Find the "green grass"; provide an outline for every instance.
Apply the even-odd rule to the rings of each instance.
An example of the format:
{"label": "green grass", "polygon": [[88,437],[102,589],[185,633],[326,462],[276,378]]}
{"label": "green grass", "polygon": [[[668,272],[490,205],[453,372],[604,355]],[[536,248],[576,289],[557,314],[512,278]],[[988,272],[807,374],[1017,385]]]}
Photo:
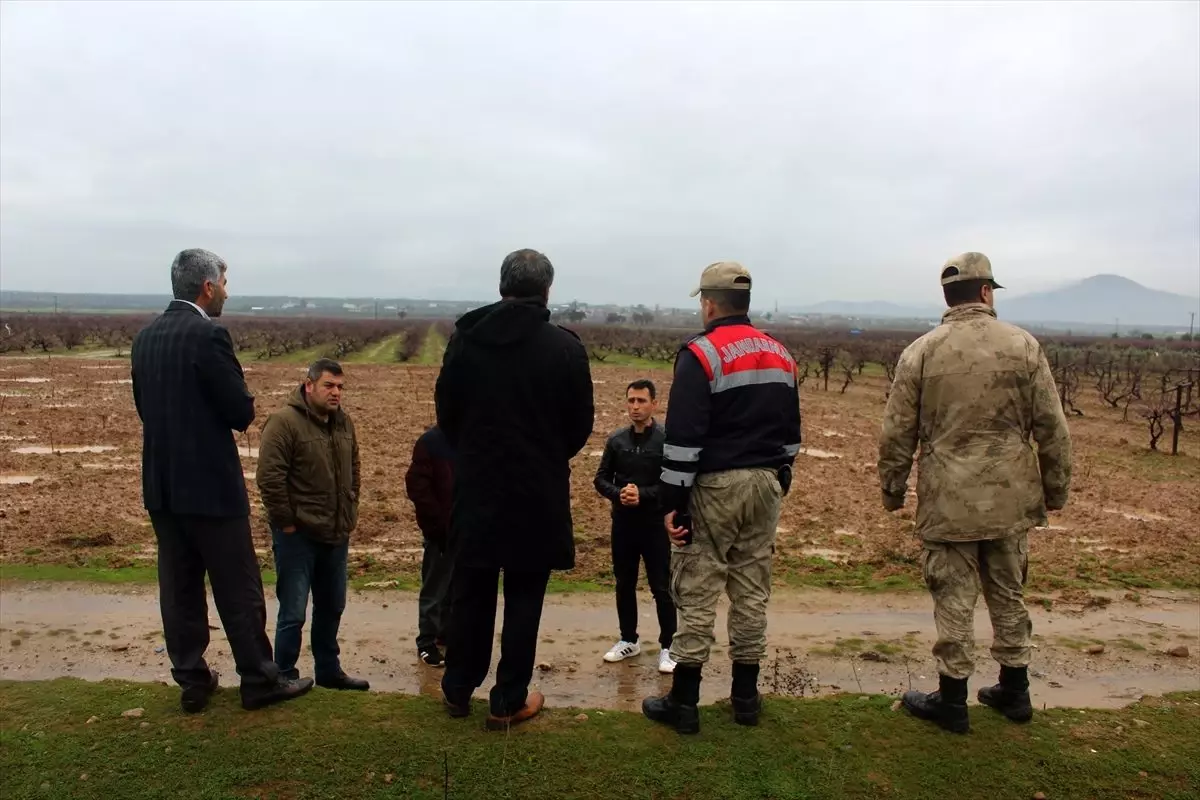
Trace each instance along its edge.
{"label": "green grass", "polygon": [[342,363],[351,364],[389,364],[396,363],[395,351],[398,343],[404,334],[400,333],[383,339],[345,357]]}
{"label": "green grass", "polygon": [[784,556],[777,559],[773,569],[774,582],[793,587],[834,588],[871,592],[925,590],[918,569],[914,567],[892,575],[889,569],[881,570],[881,565],[864,563],[843,564],[834,562],[818,557],[798,557]]}
{"label": "green grass", "polygon": [[[1118,711],[1040,710],[1032,724],[1017,727],[984,708],[972,709],[973,733],[959,738],[892,710],[890,697],[847,696],[818,700],[768,699],[760,728],[736,727],[723,706],[703,708],[701,735],[683,738],[632,713],[591,711],[586,721],[576,721],[577,710],[551,708],[538,719],[504,734],[483,731],[481,703],[467,720],[449,720],[437,699],[376,693],[355,695],[317,690],[301,700],[259,712],[241,712],[233,690],[223,689],[205,714],[187,717],[178,710],[178,690],[158,685],[62,679],[37,683],[0,682],[0,794],[7,800],[31,798],[335,798],[592,798],[609,796],[615,784],[629,797],[741,800],[745,798],[1029,798],[1040,791],[1050,798],[1190,798],[1200,779],[1200,693],[1177,695]],[[121,711],[144,708],[141,719],[122,719]]]}
{"label": "green grass", "polygon": [[[265,360],[272,363],[307,365],[321,357],[330,346],[328,342],[308,348],[295,350],[289,353]],[[254,359],[258,351],[245,351],[243,361],[244,362],[248,359]]]}
{"label": "green grass", "polygon": [[421,350],[414,360],[418,365],[435,366],[440,366],[447,343],[445,339],[435,327],[431,326],[422,343]]}
{"label": "green grass", "polygon": [[[80,566],[59,564],[0,564],[0,581],[37,582],[78,582],[102,584],[157,584],[157,567],[150,565],[113,567],[99,564],[89,564]],[[404,591],[417,591],[420,586],[420,572],[415,568],[410,571],[398,572],[381,569],[352,575],[349,584],[352,589],[368,590],[377,588]],[[612,591],[612,586],[589,580],[574,580],[551,577],[547,591],[554,593],[604,592]],[[263,570],[262,577],[264,585],[273,586],[277,579],[273,570]],[[370,584],[386,584],[377,587]]]}

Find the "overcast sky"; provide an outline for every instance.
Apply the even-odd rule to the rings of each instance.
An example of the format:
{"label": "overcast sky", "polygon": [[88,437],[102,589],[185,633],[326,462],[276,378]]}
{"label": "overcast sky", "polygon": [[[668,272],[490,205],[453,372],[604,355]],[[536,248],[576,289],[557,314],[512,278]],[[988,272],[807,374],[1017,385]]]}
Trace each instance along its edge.
{"label": "overcast sky", "polygon": [[852,300],[938,301],[940,264],[958,251],[981,250],[991,257],[999,280],[1017,294],[1111,271],[1161,289],[1200,295],[1200,3],[843,3],[363,3],[3,2],[0,17],[0,279],[5,289],[166,292],[170,259],[183,247],[207,247],[228,259],[231,293],[492,298],[502,257],[519,246],[544,250],[557,267],[554,299],[685,304],[703,266],[718,259],[739,259],[754,273],[757,304]]}

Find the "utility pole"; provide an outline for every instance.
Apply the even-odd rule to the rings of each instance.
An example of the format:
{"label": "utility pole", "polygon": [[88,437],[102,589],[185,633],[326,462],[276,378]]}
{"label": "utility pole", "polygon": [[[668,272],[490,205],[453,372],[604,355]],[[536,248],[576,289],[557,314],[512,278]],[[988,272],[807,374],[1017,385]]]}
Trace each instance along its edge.
{"label": "utility pole", "polygon": [[1194,339],[1194,332],[1195,316],[1196,316],[1195,312],[1191,312],[1190,315],[1191,321],[1189,325],[1189,338]]}
{"label": "utility pole", "polygon": [[54,313],[57,314],[58,312],[58,296],[54,294]]}
{"label": "utility pole", "polygon": [[379,302],[376,298],[374,306],[374,319],[378,321],[379,306]]}

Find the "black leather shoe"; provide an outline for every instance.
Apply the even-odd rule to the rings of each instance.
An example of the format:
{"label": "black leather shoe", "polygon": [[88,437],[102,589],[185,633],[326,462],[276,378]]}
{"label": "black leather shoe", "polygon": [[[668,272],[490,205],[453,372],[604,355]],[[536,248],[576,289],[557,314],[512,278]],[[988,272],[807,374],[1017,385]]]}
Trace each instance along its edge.
{"label": "black leather shoe", "polygon": [[461,704],[455,703],[444,697],[443,702],[445,708],[448,714],[451,718],[464,718],[470,715],[470,707],[469,702]]}
{"label": "black leather shoe", "polygon": [[313,688],[314,682],[311,678],[291,679],[280,677],[274,685],[268,687],[252,689],[248,692],[243,689],[242,698],[242,707],[247,710],[256,710],[300,697],[307,693]]}
{"label": "black leather shoe", "polygon": [[318,679],[316,685],[323,688],[339,690],[360,691],[365,691],[369,690],[369,683],[367,680],[355,678],[342,673],[330,679]]}
{"label": "black leather shoe", "polygon": [[198,713],[204,711],[210,699],[219,686],[219,672],[210,668],[210,681],[207,685],[192,686],[183,690],[181,700],[182,710],[186,713]]}
{"label": "black leather shoe", "polygon": [[762,695],[756,693],[753,698],[745,698],[731,697],[731,702],[735,723],[746,726],[756,726],[759,720],[759,716],[762,706]]}
{"label": "black leather shoe", "polygon": [[646,698],[643,702],[643,713],[648,719],[674,727],[679,734],[695,734],[699,732],[700,728],[697,705],[680,705],[669,693],[661,697]]}
{"label": "black leather shoe", "polygon": [[913,690],[905,693],[902,698],[902,703],[906,710],[918,718],[933,722],[945,730],[956,733],[968,734],[970,727],[966,703],[967,685],[966,679],[955,679],[940,675],[940,689],[928,694]]}
{"label": "black leather shoe", "polygon": [[1007,689],[1000,684],[990,687],[981,688],[977,694],[979,702],[1001,713],[1011,721],[1022,723],[1031,721],[1033,714],[1031,699],[1028,691],[1018,692]]}

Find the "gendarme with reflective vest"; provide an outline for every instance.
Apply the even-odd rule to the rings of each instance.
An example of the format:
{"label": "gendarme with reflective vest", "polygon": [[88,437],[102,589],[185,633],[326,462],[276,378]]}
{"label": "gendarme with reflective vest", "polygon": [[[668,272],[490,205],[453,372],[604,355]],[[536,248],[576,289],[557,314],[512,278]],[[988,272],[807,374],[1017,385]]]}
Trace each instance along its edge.
{"label": "gendarme with reflective vest", "polygon": [[[698,474],[735,469],[791,466],[801,446],[801,425],[796,362],[785,346],[750,322],[748,310],[710,319],[704,332],[688,340],[677,353],[674,378],[669,400],[662,482],[668,486],[690,489]],[[748,302],[750,282],[749,272],[737,262],[719,262],[704,270],[699,288],[692,293],[737,299],[735,292],[742,292]],[[665,510],[686,511],[686,493],[675,492],[675,502],[668,501]]]}

